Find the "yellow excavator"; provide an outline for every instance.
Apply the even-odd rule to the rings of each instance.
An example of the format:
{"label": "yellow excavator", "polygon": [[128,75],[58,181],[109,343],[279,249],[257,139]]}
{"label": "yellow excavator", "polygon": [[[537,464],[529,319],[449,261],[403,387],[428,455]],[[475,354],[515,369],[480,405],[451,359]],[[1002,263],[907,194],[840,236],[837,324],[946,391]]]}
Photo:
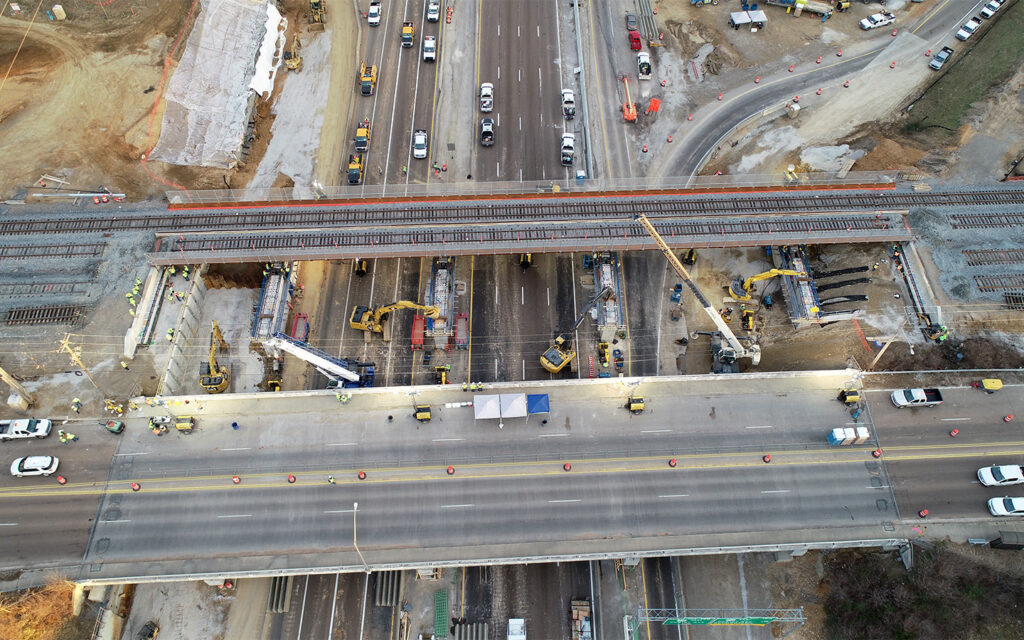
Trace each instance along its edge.
{"label": "yellow excavator", "polygon": [[581,325],[587,314],[594,305],[610,297],[614,291],[611,287],[606,287],[586,305],[571,328],[557,336],[551,345],[540,357],[540,364],[547,371],[551,373],[558,373],[576,357],[576,351],[572,344],[573,332]]}
{"label": "yellow excavator", "polygon": [[211,334],[208,361],[201,364],[200,369],[200,384],[207,393],[220,393],[226,390],[230,381],[229,369],[217,362],[216,354],[219,349],[222,353],[228,351],[228,344],[224,339],[218,324],[214,320]]}
{"label": "yellow excavator", "polygon": [[751,292],[753,289],[753,284],[759,281],[779,276],[791,276],[802,277],[807,275],[806,273],[793,270],[779,269],[771,269],[771,270],[749,277],[745,281],[740,277],[736,277],[732,282],[728,288],[730,296],[735,300],[740,301],[747,301],[751,299]]}
{"label": "yellow excavator", "polygon": [[283,57],[287,69],[294,71],[301,71],[302,63],[303,60],[299,52],[301,51],[301,43],[299,38],[297,35],[293,37],[292,45],[290,51],[285,51]]}
{"label": "yellow excavator", "polygon": [[434,319],[440,316],[440,309],[435,306],[423,305],[409,301],[402,300],[373,309],[366,306],[356,306],[350,316],[350,328],[364,331],[366,340],[370,339],[373,333],[381,334],[385,341],[390,341],[390,326],[387,321],[391,312],[400,309],[413,309],[422,311],[425,317]]}

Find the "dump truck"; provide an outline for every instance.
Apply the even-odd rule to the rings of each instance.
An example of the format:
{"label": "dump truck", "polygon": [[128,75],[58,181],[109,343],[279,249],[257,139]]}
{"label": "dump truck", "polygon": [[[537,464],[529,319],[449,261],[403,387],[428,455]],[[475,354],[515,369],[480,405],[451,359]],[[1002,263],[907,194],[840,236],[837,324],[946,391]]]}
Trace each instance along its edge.
{"label": "dump truck", "polygon": [[414,23],[411,21],[402,22],[401,33],[401,44],[403,48],[412,48],[414,43],[415,30]]}
{"label": "dump truck", "polygon": [[909,388],[892,391],[891,400],[895,407],[899,408],[914,407],[930,407],[937,406],[943,403],[943,397],[939,389],[935,388]]}
{"label": "dump truck", "polygon": [[363,158],[361,154],[351,154],[349,157],[349,161],[347,171],[347,175],[348,183],[353,185],[362,183],[363,177]]}
{"label": "dump truck", "polygon": [[326,3],[322,0],[310,0],[310,8],[309,21],[311,31],[322,31],[325,29],[326,17]]}
{"label": "dump truck", "polygon": [[365,118],[357,127],[355,141],[355,150],[364,152],[368,150],[368,145],[371,135],[371,124],[369,118]]}
{"label": "dump truck", "polygon": [[47,419],[16,419],[14,420],[4,420],[0,421],[0,441],[27,438],[44,438],[51,432],[52,422]]}
{"label": "dump truck", "polygon": [[377,80],[378,69],[376,65],[367,65],[364,60],[361,64],[359,78],[361,95],[366,96],[370,96],[374,93]]}

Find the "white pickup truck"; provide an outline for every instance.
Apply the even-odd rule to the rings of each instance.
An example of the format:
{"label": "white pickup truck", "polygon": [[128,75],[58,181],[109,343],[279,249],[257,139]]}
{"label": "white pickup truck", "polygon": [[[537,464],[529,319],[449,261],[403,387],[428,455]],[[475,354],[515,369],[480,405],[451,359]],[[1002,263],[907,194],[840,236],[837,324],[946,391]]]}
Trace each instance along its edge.
{"label": "white pickup truck", "polygon": [[962,25],[955,35],[956,38],[962,41],[965,41],[971,37],[977,30],[981,24],[977,19],[973,18]]}
{"label": "white pickup truck", "polygon": [[0,441],[33,437],[38,438],[44,438],[50,434],[52,426],[51,420],[45,419],[18,419],[16,420],[4,420],[0,421]]}
{"label": "white pickup truck", "polygon": [[860,27],[863,31],[886,26],[895,23],[896,18],[894,14],[890,12],[881,12],[872,15],[860,21]]}
{"label": "white pickup truck", "polygon": [[914,388],[910,389],[902,389],[893,391],[891,395],[891,400],[895,407],[899,408],[914,407],[930,407],[937,406],[943,403],[943,397],[939,389],[935,388]]}

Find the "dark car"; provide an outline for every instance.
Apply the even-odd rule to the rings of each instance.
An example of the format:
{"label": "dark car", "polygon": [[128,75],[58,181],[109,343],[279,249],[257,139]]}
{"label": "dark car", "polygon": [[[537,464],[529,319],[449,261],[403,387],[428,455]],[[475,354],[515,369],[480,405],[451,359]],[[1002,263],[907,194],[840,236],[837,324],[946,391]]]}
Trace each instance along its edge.
{"label": "dark car", "polygon": [[494,137],[494,120],[488,117],[481,120],[480,141],[483,146],[489,146],[493,145]]}
{"label": "dark car", "polygon": [[627,31],[634,30],[638,30],[638,21],[636,15],[632,13],[625,13],[625,23]]}

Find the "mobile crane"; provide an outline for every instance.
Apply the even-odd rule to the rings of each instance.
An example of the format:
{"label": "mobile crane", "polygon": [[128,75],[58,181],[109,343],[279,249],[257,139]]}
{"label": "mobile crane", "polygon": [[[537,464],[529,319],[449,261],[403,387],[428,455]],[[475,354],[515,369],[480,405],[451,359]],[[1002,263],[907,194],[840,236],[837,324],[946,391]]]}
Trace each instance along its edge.
{"label": "mobile crane", "polygon": [[547,371],[551,373],[558,373],[577,356],[572,344],[573,333],[581,324],[592,307],[599,302],[607,299],[615,291],[610,287],[604,287],[584,308],[570,329],[558,335],[550,346],[540,357],[540,364]]}
{"label": "mobile crane", "polygon": [[230,381],[229,369],[225,366],[219,364],[216,359],[216,351],[227,352],[228,346],[219,328],[219,324],[214,320],[212,327],[208,357],[208,361],[201,363],[200,368],[200,384],[207,393],[220,393],[226,390]]}
{"label": "mobile crane", "polygon": [[737,301],[747,301],[751,299],[751,292],[753,289],[753,284],[759,281],[779,276],[790,276],[803,277],[808,274],[794,270],[774,269],[749,277],[745,281],[740,277],[736,277],[732,282],[728,288],[730,296]]}
{"label": "mobile crane", "polygon": [[[712,368],[715,373],[736,371],[736,360],[749,357],[753,366],[759,364],[761,352],[759,346],[755,344],[744,347],[717,311],[696,285],[682,264],[645,215],[639,215],[634,218],[644,227],[675,270],[700,303],[704,310],[714,323],[717,330],[710,333],[712,340]],[[728,345],[722,344],[723,337]]]}
{"label": "mobile crane", "polygon": [[390,325],[386,322],[391,312],[400,309],[413,309],[422,311],[425,317],[434,319],[440,316],[440,309],[435,306],[425,305],[403,300],[372,309],[366,306],[357,305],[353,310],[350,317],[350,328],[361,330],[365,332],[365,337],[368,341],[373,333],[380,333],[385,341],[390,341]]}

